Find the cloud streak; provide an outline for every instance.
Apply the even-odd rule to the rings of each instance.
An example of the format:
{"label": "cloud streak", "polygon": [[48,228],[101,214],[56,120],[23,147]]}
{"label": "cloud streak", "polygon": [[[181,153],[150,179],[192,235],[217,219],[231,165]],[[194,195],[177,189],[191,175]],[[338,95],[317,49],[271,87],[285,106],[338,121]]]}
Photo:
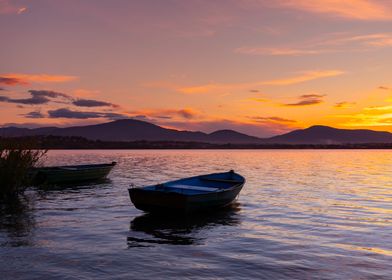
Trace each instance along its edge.
{"label": "cloud streak", "polygon": [[251,116],[253,117],[248,117],[249,119],[259,123],[266,123],[273,122],[286,124],[290,124],[297,123],[297,121],[295,120],[287,119],[279,117],[267,117],[255,116]]}
{"label": "cloud streak", "polygon": [[388,105],[384,106],[377,106],[367,107],[363,108],[361,112],[355,114],[339,115],[335,115],[334,117],[345,119],[342,125],[350,127],[375,127],[390,126],[392,117],[392,105]]}
{"label": "cloud streak", "polygon": [[73,105],[80,107],[118,107],[118,105],[115,105],[115,104],[103,101],[96,100],[90,99],[77,99],[72,102]]}
{"label": "cloud streak", "polygon": [[265,86],[284,86],[296,84],[314,80],[323,78],[339,76],[345,73],[340,70],[320,70],[318,71],[309,71],[303,72],[295,76],[279,79],[263,81],[251,82],[247,83],[225,84],[208,84],[196,86],[180,87],[177,88],[177,91],[187,94],[196,94],[213,92],[217,92],[235,90],[243,90],[256,87]]}
{"label": "cloud streak", "polygon": [[283,106],[292,107],[304,106],[315,105],[322,103],[323,103],[323,97],[326,95],[314,94],[307,94],[299,96],[300,101],[293,103],[289,103],[283,104]]}
{"label": "cloud streak", "polygon": [[344,102],[339,102],[334,105],[335,108],[341,109],[345,109],[353,107],[356,103],[355,102],[351,102],[343,101]]}
{"label": "cloud streak", "polygon": [[53,91],[39,90],[30,90],[28,91],[32,97],[28,98],[22,98],[18,99],[12,98],[5,96],[0,96],[0,102],[4,102],[11,103],[29,105],[40,105],[49,103],[54,98],[63,97],[61,98],[71,99],[68,95],[61,93]]}
{"label": "cloud streak", "polygon": [[312,1],[306,0],[283,0],[277,1],[277,5],[289,8],[303,11],[311,13],[322,14],[353,20],[376,21],[387,21],[392,20],[392,9],[390,4],[386,1],[355,0],[344,0],[346,1],[332,0]]}
{"label": "cloud streak", "polygon": [[75,76],[61,75],[39,74],[28,74],[14,73],[10,73],[8,74],[0,74],[0,84],[5,84],[10,86],[23,85],[29,85],[32,83],[60,83],[72,81],[77,79],[77,77]]}
{"label": "cloud streak", "polygon": [[143,116],[149,118],[169,119],[176,118],[184,119],[189,120],[195,119],[201,117],[201,113],[198,111],[192,108],[186,108],[182,109],[170,109],[140,110],[128,112],[133,115]]}
{"label": "cloud streak", "polygon": [[27,82],[17,78],[11,77],[0,76],[0,85],[14,86],[19,85],[27,85]]}
{"label": "cloud streak", "polygon": [[71,96],[67,94],[48,90],[29,90],[28,93],[32,96],[29,98],[23,98],[17,99],[6,96],[0,95],[0,102],[4,102],[11,103],[29,105],[40,105],[50,103],[48,102],[64,103],[72,105],[79,107],[108,107],[119,108],[119,106],[115,104],[103,101],[91,99],[76,99]]}
{"label": "cloud streak", "polygon": [[94,119],[101,118],[115,120],[113,119],[118,119],[129,118],[129,116],[124,114],[109,112],[101,112],[81,111],[77,111],[66,108],[61,108],[59,109],[53,110],[49,110],[48,113],[48,117],[58,119],[56,118],[73,119]]}
{"label": "cloud streak", "polygon": [[26,118],[33,119],[39,119],[47,117],[39,111],[31,111],[33,112],[29,112],[25,114],[21,114]]}
{"label": "cloud streak", "polygon": [[236,53],[251,55],[274,56],[300,56],[324,54],[328,53],[368,51],[381,48],[392,47],[392,34],[388,33],[372,33],[374,34],[369,34],[349,36],[345,35],[346,36],[339,35],[337,38],[335,34],[328,36],[331,38],[307,42],[303,42],[289,46],[279,47],[281,46],[273,47],[258,46],[246,47],[242,47],[235,49]]}

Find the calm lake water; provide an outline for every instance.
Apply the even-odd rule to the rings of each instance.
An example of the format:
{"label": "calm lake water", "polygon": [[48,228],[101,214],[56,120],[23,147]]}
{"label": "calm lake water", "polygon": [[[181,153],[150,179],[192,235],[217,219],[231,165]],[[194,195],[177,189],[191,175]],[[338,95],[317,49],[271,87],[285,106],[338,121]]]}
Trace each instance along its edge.
{"label": "calm lake water", "polygon": [[[46,164],[95,163],[117,161],[118,165],[109,176],[109,180],[102,183],[50,191],[30,189],[20,204],[13,207],[2,207],[0,215],[0,278],[5,279],[164,279],[170,278],[287,279],[392,279],[392,153],[388,150],[209,150],[141,151],[50,151]],[[198,218],[153,217],[135,209],[129,199],[127,189],[131,183],[140,186],[203,173],[225,171],[233,169],[246,177],[247,181],[236,204],[229,209]]]}

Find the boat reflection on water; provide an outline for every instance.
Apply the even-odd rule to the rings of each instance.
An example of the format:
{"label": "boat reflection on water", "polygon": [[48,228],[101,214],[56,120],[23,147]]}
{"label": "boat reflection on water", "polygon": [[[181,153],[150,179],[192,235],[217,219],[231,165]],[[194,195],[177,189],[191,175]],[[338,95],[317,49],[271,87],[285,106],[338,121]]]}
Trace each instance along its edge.
{"label": "boat reflection on water", "polygon": [[240,224],[240,218],[238,213],[241,209],[239,203],[234,203],[227,207],[223,208],[211,213],[199,213],[198,215],[188,216],[166,216],[147,213],[137,217],[130,222],[130,231],[127,240],[128,248],[137,247],[147,247],[156,244],[186,245],[199,244],[208,236],[203,236],[203,230],[221,226],[235,226]]}

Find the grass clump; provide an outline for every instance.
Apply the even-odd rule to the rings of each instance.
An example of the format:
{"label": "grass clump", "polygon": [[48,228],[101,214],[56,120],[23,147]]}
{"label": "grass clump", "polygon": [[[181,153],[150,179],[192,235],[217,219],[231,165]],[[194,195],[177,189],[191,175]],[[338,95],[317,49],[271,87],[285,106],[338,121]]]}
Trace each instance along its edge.
{"label": "grass clump", "polygon": [[4,139],[0,139],[0,197],[5,198],[15,196],[23,192],[28,187],[31,182],[33,168],[38,166],[45,155],[47,151],[45,150],[41,150],[31,149],[34,145],[31,143],[16,143],[10,140]]}

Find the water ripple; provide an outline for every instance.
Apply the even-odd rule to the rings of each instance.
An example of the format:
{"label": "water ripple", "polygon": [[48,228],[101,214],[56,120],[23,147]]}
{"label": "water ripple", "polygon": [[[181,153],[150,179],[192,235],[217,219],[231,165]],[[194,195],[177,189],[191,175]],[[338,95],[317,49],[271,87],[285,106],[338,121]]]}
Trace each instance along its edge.
{"label": "water ripple", "polygon": [[[47,164],[110,162],[114,160],[118,162],[108,180],[98,183],[51,190],[29,190],[23,199],[13,204],[0,206],[0,273],[4,279],[58,278],[63,279],[126,279],[177,278],[198,279],[202,278],[257,279],[389,279],[392,272],[392,185],[390,173],[392,165],[392,154],[386,151],[325,150],[321,151],[278,150],[160,151],[50,151]],[[184,218],[155,216],[141,212],[133,207],[128,197],[127,188],[131,183],[140,186],[208,172],[226,171],[232,168],[246,177],[247,182],[236,204],[231,207],[206,216]]]}

